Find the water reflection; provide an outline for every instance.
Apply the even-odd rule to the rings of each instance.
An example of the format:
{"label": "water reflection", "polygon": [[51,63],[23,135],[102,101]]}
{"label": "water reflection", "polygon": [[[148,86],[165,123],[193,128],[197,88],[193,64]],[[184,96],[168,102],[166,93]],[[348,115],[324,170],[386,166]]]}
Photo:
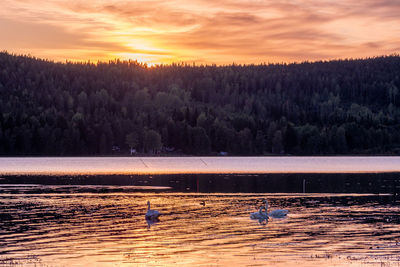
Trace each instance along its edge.
{"label": "water reflection", "polygon": [[147,228],[150,229],[152,225],[154,225],[158,223],[159,222],[161,221],[157,218],[155,219],[145,219],[147,224]]}
{"label": "water reflection", "polygon": [[258,218],[252,217],[249,218],[255,221],[259,221],[257,222],[261,225],[267,225],[269,218],[267,217],[260,217]]}

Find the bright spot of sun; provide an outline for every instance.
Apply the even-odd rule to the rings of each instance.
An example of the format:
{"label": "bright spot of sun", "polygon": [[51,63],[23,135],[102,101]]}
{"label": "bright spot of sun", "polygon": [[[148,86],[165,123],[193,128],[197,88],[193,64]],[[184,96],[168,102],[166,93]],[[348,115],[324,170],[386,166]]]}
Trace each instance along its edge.
{"label": "bright spot of sun", "polygon": [[119,53],[115,55],[119,58],[121,58],[127,60],[136,60],[141,63],[145,63],[148,66],[154,66],[158,64],[167,63],[169,62],[169,60],[165,60],[161,57],[157,55],[153,55],[144,53]]}
{"label": "bright spot of sun", "polygon": [[145,63],[149,66],[153,66],[157,64],[169,63],[172,62],[170,51],[163,49],[159,47],[153,42],[150,40],[136,39],[134,40],[130,40],[129,42],[125,42],[124,46],[128,48],[128,51],[115,54],[118,58],[126,59],[137,60],[138,62]]}

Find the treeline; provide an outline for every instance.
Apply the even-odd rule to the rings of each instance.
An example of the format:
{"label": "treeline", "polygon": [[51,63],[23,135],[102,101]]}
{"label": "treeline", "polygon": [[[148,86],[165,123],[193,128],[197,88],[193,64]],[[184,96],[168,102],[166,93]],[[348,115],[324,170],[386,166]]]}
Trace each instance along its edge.
{"label": "treeline", "polygon": [[3,51],[0,55],[0,155],[105,155],[114,153],[127,154],[130,148],[145,153],[171,152],[207,155],[226,152],[232,155],[255,155],[278,154],[309,155],[353,154],[400,154],[400,56],[391,56],[360,60],[343,60],[324,62],[293,64],[207,66],[179,65],[148,67],[135,61],[111,61],[107,63],[56,63],[25,56],[16,56]]}

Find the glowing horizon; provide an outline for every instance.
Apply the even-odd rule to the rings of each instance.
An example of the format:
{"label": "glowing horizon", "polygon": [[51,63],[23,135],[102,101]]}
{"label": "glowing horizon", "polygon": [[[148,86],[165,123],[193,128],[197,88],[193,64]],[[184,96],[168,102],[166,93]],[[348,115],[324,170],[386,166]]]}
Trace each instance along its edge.
{"label": "glowing horizon", "polygon": [[132,59],[149,65],[160,64],[181,63],[211,64],[224,65],[234,63],[241,64],[284,63],[351,58],[363,58],[400,53],[400,2],[393,0],[374,1],[368,0],[360,2],[353,0],[304,0],[253,1],[245,0],[193,0],[189,2],[179,0],[163,1],[155,0],[143,1],[102,0],[75,1],[57,0],[42,2],[35,0],[3,0],[0,6],[0,49],[17,54],[29,54],[36,57],[57,61],[106,61],[114,59]]}

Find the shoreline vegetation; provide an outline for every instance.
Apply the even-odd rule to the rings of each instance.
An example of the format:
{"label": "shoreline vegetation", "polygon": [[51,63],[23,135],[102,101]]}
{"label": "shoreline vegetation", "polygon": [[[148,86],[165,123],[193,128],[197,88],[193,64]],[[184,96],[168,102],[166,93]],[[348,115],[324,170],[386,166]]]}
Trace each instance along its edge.
{"label": "shoreline vegetation", "polygon": [[149,67],[135,61],[112,60],[106,63],[59,63],[1,52],[0,63],[0,156],[130,156],[219,156],[336,156],[400,155],[400,59],[399,55],[362,59],[290,64],[207,66],[177,64]]}

